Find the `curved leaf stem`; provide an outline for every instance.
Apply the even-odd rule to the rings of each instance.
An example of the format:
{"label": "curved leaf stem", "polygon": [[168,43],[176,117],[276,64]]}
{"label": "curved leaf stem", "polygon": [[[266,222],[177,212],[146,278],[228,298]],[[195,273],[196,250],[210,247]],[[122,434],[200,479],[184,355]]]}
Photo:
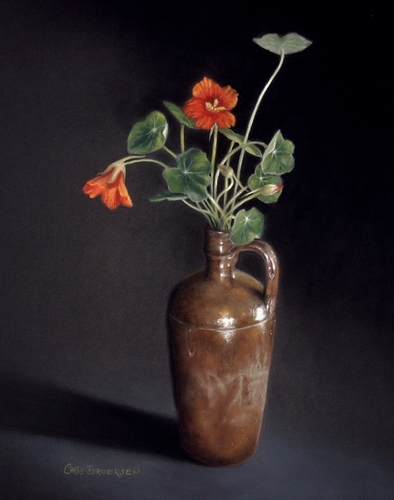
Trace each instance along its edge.
{"label": "curved leaf stem", "polygon": [[[278,65],[268,81],[259,96],[257,100],[254,108],[250,117],[244,138],[244,143],[248,141],[248,140],[253,123],[262,100],[265,94],[283,65],[285,54],[283,48],[281,51],[280,58]],[[239,174],[243,163],[244,151],[242,151],[240,155],[238,166],[238,170]]]}
{"label": "curved leaf stem", "polygon": [[126,166],[127,165],[131,165],[137,163],[143,163],[147,162],[148,163],[152,163],[157,164],[161,166],[165,169],[169,169],[170,167],[164,163],[158,160],[153,159],[149,158],[141,158],[139,159],[135,159],[130,161],[124,162]]}
{"label": "curved leaf stem", "polygon": [[164,145],[163,145],[163,149],[168,153],[175,158],[178,156],[166,146]]}
{"label": "curved leaf stem", "polygon": [[215,124],[213,128],[213,141],[212,150],[211,163],[213,167],[214,167],[216,159],[217,147],[218,131],[218,127],[216,123]]}
{"label": "curved leaf stem", "polygon": [[232,212],[236,210],[242,206],[244,204],[249,201],[250,201],[258,196],[261,189],[262,188],[260,188],[250,192],[250,193],[232,207]]}
{"label": "curved leaf stem", "polygon": [[180,132],[180,142],[181,152],[183,153],[185,150],[185,124],[182,123],[181,125]]}
{"label": "curved leaf stem", "polygon": [[214,225],[214,222],[212,218],[211,213],[207,210],[202,209],[185,200],[182,200],[182,202],[190,208],[200,213],[205,216],[211,226]]}
{"label": "curved leaf stem", "polygon": [[217,168],[215,173],[213,187],[213,196],[218,202],[218,197],[217,193],[218,187],[218,182],[220,174],[220,172],[219,168]]}
{"label": "curved leaf stem", "polygon": [[226,196],[233,186],[235,181],[234,180],[234,176],[231,176],[230,181],[229,178],[225,178],[225,186],[217,198],[218,203],[220,199],[222,196],[225,204],[226,201]]}
{"label": "curved leaf stem", "polygon": [[[230,158],[240,150],[244,150],[249,147],[255,145],[260,145],[264,147],[265,149],[267,146],[267,144],[263,142],[259,141],[250,141],[240,145],[228,152],[220,163],[225,164],[228,160]],[[238,174],[239,175],[240,171]]]}
{"label": "curved leaf stem", "polygon": [[[244,144],[247,143],[256,115],[262,100],[265,94],[283,65],[285,54],[283,48],[281,51],[279,63],[264,87],[259,96],[256,103],[249,120],[244,138]],[[245,148],[242,148],[240,154],[238,161],[237,173],[237,177],[240,178],[241,170],[242,169],[245,152]],[[237,191],[237,187],[235,187],[235,195],[233,199],[235,203]],[[233,212],[237,206],[233,204],[231,211]]]}
{"label": "curved leaf stem", "polygon": [[216,218],[218,221],[220,217],[219,216],[223,217],[225,216],[225,212],[224,211],[213,197],[208,192],[207,194],[207,198],[212,206],[213,207],[215,208],[216,215],[215,219]]}
{"label": "curved leaf stem", "polygon": [[144,156],[146,155],[130,155],[128,156],[123,158],[118,161],[125,163],[123,164],[126,164],[131,160],[140,159],[140,160],[146,157]]}
{"label": "curved leaf stem", "polygon": [[[240,197],[242,193],[248,189],[248,187],[242,185],[237,183],[237,184],[241,186],[241,188],[237,193],[235,189],[234,190],[234,194],[232,198],[226,204],[223,209],[225,212],[229,212],[233,213],[234,211],[234,207],[236,200]],[[235,175],[234,178],[237,181],[238,181],[237,177]]]}

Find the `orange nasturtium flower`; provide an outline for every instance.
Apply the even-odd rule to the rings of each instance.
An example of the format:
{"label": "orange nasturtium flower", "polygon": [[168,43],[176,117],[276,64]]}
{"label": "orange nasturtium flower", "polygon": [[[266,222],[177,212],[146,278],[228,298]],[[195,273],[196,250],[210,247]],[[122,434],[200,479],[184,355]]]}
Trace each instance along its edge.
{"label": "orange nasturtium flower", "polygon": [[123,162],[114,162],[104,172],[86,183],[83,188],[83,192],[91,198],[101,195],[103,203],[110,209],[115,209],[121,204],[127,207],[132,207],[133,204],[128,192],[124,181],[125,177],[125,166]]}
{"label": "orange nasturtium flower", "polygon": [[186,116],[195,121],[197,127],[208,130],[216,124],[221,128],[228,128],[234,126],[235,122],[235,117],[230,111],[236,106],[238,98],[238,94],[231,86],[221,87],[211,79],[205,77],[200,82],[195,85],[192,91],[193,97],[187,101],[183,109]]}

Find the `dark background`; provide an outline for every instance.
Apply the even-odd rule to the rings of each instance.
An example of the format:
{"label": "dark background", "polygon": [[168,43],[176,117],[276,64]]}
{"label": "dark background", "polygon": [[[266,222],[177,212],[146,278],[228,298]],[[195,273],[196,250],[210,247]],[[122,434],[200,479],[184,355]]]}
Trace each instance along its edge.
{"label": "dark background", "polygon": [[[333,6],[253,2],[173,2],[16,0],[0,2],[1,235],[0,436],[0,490],[2,499],[244,499],[394,499],[394,436],[393,233],[393,164],[391,147],[392,85],[390,64],[393,44],[385,25],[388,14],[376,2],[344,10]],[[277,63],[276,57],[255,45],[251,38],[272,32],[283,34],[294,30],[314,42],[305,52],[288,57],[281,73],[268,93],[254,127],[256,137],[267,142],[278,128],[295,143],[296,168],[285,177],[285,189],[277,205],[266,207],[267,225],[264,237],[278,252],[282,271],[275,352],[263,433],[257,453],[244,465],[227,469],[206,468],[188,461],[179,450],[169,372],[165,325],[166,301],[179,279],[203,266],[202,241],[203,220],[179,203],[152,204],[147,199],[163,188],[160,169],[148,164],[128,170],[127,183],[135,207],[110,211],[98,200],[90,200],[81,192],[83,184],[113,161],[126,155],[126,138],[133,123],[155,109],[163,110],[162,99],[183,105],[195,83],[205,75],[239,91],[236,131],[242,133],[256,97]],[[137,468],[138,473],[123,478],[85,474],[88,465],[108,469]],[[240,263],[258,275],[258,263],[250,257]],[[86,469],[82,475],[64,473],[68,463]]]}

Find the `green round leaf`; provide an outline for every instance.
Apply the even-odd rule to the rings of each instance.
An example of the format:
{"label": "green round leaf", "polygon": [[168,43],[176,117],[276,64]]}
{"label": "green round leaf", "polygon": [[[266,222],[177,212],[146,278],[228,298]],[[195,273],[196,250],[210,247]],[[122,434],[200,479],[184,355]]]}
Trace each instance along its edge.
{"label": "green round leaf", "polygon": [[294,167],[294,158],[292,154],[294,150],[294,146],[292,142],[288,140],[284,140],[280,131],[278,131],[268,145],[263,155],[262,161],[261,163],[263,172],[266,174],[281,175],[290,172]]}
{"label": "green round leaf", "polygon": [[165,116],[161,112],[155,111],[148,115],[144,121],[136,123],[132,128],[128,137],[127,144],[127,149],[130,154],[149,154],[162,148],[165,144],[168,132],[168,124]]}
{"label": "green round leaf", "polygon": [[269,204],[277,202],[281,194],[282,190],[281,188],[275,191],[270,195],[271,191],[275,189],[275,186],[282,186],[283,182],[281,176],[272,175],[268,175],[263,172],[261,165],[256,167],[255,173],[250,176],[248,180],[248,186],[251,190],[255,190],[260,189],[262,193],[256,198],[265,203]]}
{"label": "green round leaf", "polygon": [[276,34],[267,34],[262,37],[258,38],[254,38],[253,41],[261,47],[271,52],[279,55],[283,53],[286,55],[301,52],[312,44],[312,42],[301,36],[296,33],[290,33],[286,35],[281,37]]}
{"label": "green round leaf", "polygon": [[176,160],[177,168],[170,168],[163,171],[163,176],[167,183],[170,191],[174,193],[185,193],[191,201],[198,202],[207,198],[207,192],[206,188],[210,182],[210,175],[212,171],[212,166],[205,153],[197,149],[193,148],[179,155]]}
{"label": "green round leaf", "polygon": [[264,169],[266,173],[277,174],[284,174],[289,172],[293,170],[294,166],[294,159],[292,155],[278,153],[274,152],[267,156],[264,161],[263,165],[263,169]]}
{"label": "green round leaf", "polygon": [[237,244],[248,244],[256,238],[260,238],[262,236],[264,225],[264,217],[262,213],[254,207],[248,211],[246,210],[242,210],[237,213],[230,234],[232,241]]}

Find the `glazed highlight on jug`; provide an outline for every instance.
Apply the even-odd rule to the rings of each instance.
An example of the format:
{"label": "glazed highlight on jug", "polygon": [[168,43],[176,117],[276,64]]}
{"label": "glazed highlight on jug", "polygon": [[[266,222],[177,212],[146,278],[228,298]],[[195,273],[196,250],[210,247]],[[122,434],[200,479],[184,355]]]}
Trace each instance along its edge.
{"label": "glazed highlight on jug", "polygon": [[[188,277],[178,285],[169,305],[168,319],[174,394],[179,419],[180,433],[183,447],[190,456],[203,463],[216,466],[237,464],[245,460],[253,454],[258,444],[264,409],[272,352],[275,323],[275,310],[278,281],[278,264],[275,254],[269,245],[257,240],[250,244],[239,246],[232,243],[228,234],[206,229],[206,268]],[[251,276],[235,268],[239,253],[247,251],[257,252],[263,259],[266,271],[265,287]]]}

